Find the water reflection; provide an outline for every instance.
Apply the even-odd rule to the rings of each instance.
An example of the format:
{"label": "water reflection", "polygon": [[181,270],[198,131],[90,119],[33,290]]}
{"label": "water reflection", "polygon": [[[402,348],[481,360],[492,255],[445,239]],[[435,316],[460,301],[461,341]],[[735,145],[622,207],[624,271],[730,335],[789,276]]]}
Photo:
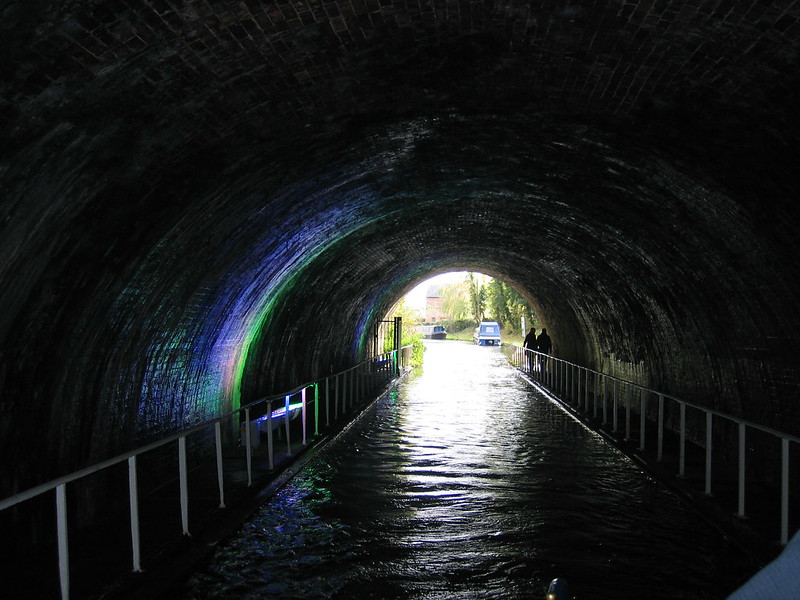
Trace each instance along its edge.
{"label": "water reflection", "polygon": [[186,585],[183,598],[462,598],[541,598],[552,577],[565,577],[577,598],[725,598],[753,568],[739,552],[665,490],[591,432],[528,387],[506,363],[498,349],[446,341],[429,343],[424,370],[401,385],[396,393],[379,403],[285,488]]}

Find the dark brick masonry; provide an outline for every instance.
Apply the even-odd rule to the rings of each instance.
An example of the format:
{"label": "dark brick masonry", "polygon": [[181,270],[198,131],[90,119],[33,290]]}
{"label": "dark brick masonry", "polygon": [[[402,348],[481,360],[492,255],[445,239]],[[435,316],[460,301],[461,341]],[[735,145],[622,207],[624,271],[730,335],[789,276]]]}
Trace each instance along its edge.
{"label": "dark brick masonry", "polygon": [[0,487],[0,498],[256,398],[352,364],[363,350],[363,333],[405,292],[437,271],[470,269],[505,279],[526,296],[554,339],[554,354],[594,368],[632,375],[654,388],[797,434],[800,430],[798,218],[800,4],[791,0],[637,1],[358,1],[258,2],[79,0],[59,3],[11,0],[0,18]]}

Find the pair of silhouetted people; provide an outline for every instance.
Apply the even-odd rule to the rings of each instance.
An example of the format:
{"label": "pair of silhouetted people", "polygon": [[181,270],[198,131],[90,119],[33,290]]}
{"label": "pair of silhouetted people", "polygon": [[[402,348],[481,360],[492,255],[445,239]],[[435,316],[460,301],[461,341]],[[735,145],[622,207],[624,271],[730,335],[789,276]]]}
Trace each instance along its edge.
{"label": "pair of silhouetted people", "polygon": [[[526,349],[531,351],[527,353],[529,371],[533,371],[534,361],[534,350],[546,355],[550,353],[552,346],[552,342],[547,332],[546,327],[542,329],[538,337],[536,336],[535,329],[532,327],[524,339],[523,346]],[[546,356],[539,356],[540,363],[543,369],[546,362]]]}

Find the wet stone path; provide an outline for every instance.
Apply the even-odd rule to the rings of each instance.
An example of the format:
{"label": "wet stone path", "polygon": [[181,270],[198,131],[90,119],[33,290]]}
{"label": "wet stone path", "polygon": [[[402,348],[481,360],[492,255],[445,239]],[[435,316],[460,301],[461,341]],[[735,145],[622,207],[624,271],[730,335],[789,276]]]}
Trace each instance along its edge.
{"label": "wet stone path", "polygon": [[499,349],[448,341],[428,342],[424,366],[377,403],[301,471],[235,535],[217,550],[212,560],[184,583],[180,596],[185,599],[295,599],[325,598],[426,599],[543,598],[550,579],[561,576],[569,582],[571,595],[580,599],[724,598],[758,568],[742,551],[633,463],[535,390],[508,364]]}

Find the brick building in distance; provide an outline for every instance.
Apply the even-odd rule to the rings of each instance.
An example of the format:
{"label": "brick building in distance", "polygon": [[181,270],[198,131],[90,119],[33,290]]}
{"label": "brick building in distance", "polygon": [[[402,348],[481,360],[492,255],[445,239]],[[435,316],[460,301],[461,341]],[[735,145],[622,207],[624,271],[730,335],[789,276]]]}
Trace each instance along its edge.
{"label": "brick building in distance", "polygon": [[425,308],[425,316],[424,318],[426,323],[433,323],[445,320],[450,317],[442,311],[442,299],[440,293],[440,285],[430,285],[427,290]]}

